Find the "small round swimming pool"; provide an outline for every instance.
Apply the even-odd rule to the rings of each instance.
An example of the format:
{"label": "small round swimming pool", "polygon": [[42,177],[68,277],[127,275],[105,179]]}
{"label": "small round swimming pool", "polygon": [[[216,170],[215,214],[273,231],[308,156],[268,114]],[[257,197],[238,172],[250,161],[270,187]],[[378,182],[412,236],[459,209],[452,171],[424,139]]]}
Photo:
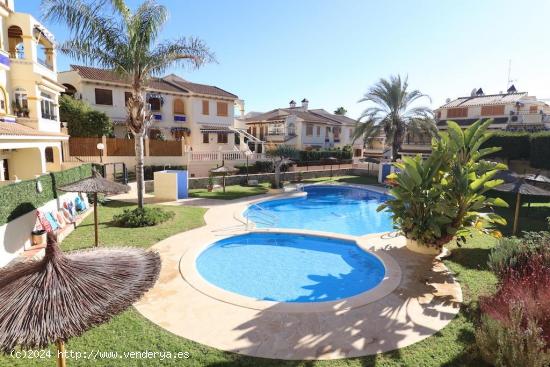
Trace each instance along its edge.
{"label": "small round swimming pool", "polygon": [[227,238],[216,242],[203,251],[196,259],[196,267],[200,275],[208,282],[222,289],[255,299],[282,302],[322,302],[338,300],[356,295],[374,288],[383,280],[385,273],[384,265],[376,256],[361,249],[353,242],[344,240],[305,235],[281,233],[266,233],[256,232]]}
{"label": "small round swimming pool", "polygon": [[350,186],[322,185],[311,185],[303,188],[307,195],[303,197],[270,200],[251,205],[243,214],[259,228],[284,228],[303,229],[339,233],[360,236],[372,233],[387,232],[393,230],[393,225],[390,212],[386,211],[377,212],[378,206],[390,198],[390,196],[366,189]]}

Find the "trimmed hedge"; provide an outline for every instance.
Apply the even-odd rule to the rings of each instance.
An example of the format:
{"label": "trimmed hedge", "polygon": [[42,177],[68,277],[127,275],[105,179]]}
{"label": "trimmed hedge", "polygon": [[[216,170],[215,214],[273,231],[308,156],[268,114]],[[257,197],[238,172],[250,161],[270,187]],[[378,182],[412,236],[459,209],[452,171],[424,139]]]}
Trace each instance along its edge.
{"label": "trimmed hedge", "polygon": [[333,149],[329,150],[325,150],[299,151],[299,161],[320,161],[326,159],[330,157],[334,157],[338,159],[352,159],[352,153],[350,150]]}
{"label": "trimmed hedge", "polygon": [[181,165],[165,166],[147,165],[149,166],[144,166],[144,179],[147,180],[153,180],[154,178],[154,173],[158,171],[169,170],[187,170],[187,166]]}
{"label": "trimmed hedge", "polygon": [[530,146],[530,165],[534,168],[550,169],[550,133],[546,132],[542,132],[540,133],[536,133],[531,135]]}
{"label": "trimmed hedge", "polygon": [[490,155],[489,157],[497,157],[509,160],[529,160],[530,154],[530,134],[522,132],[497,132],[489,140],[482,145],[482,148],[491,147],[502,147],[500,151]]}
{"label": "trimmed hedge", "polygon": [[[92,164],[85,164],[81,166],[62,171],[50,173],[39,177],[36,179],[27,180],[0,187],[0,219],[0,225],[3,225],[37,208],[58,197],[56,188],[91,176]],[[40,193],[36,190],[37,181],[41,182],[42,190]]]}
{"label": "trimmed hedge", "polygon": [[[252,164],[248,165],[248,174],[269,173],[273,173],[274,169],[273,162],[268,160],[262,161],[257,161]],[[238,174],[246,174],[247,170],[245,165],[236,165],[234,168],[239,170]],[[286,172],[291,165],[283,164],[281,167],[281,172]]]}

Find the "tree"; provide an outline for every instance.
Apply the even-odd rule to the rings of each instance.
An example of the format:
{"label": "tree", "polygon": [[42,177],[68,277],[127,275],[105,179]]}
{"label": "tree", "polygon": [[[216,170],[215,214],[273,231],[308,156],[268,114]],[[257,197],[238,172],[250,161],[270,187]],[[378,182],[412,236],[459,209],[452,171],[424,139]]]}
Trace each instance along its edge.
{"label": "tree", "polygon": [[338,107],[334,112],[334,114],[339,115],[346,115],[347,111],[344,107]]}
{"label": "tree", "polygon": [[398,75],[391,76],[389,80],[382,79],[368,90],[359,102],[369,102],[375,105],[369,107],[362,113],[355,131],[356,138],[361,137],[366,141],[371,137],[377,136],[382,130],[385,134],[386,140],[391,145],[392,161],[397,160],[399,150],[407,133],[426,134],[434,135],[438,132],[433,119],[433,114],[430,108],[422,106],[413,106],[418,100],[428,96],[417,90],[409,90],[407,78],[403,79]]}
{"label": "tree", "polygon": [[113,123],[105,113],[91,109],[91,108],[85,101],[74,99],[73,97],[66,95],[62,95],[59,99],[59,108],[60,118],[62,122],[67,122],[69,135],[77,137],[100,137],[104,135],[108,136],[112,134],[113,130]]}
{"label": "tree", "polygon": [[298,154],[297,150],[291,146],[287,145],[279,145],[275,148],[267,151],[266,154],[273,159],[273,162],[275,174],[275,179],[274,184],[275,188],[280,188],[280,174],[282,165],[290,163],[290,160],[296,158]]}
{"label": "tree", "polygon": [[145,98],[145,91],[149,80],[153,77],[162,75],[168,68],[180,65],[191,65],[198,68],[205,63],[214,61],[214,57],[204,43],[200,39],[183,37],[173,41],[159,41],[160,32],[167,20],[168,14],[166,7],[160,5],[154,0],[146,0],[132,12],[123,0],[42,0],[45,18],[58,22],[65,23],[70,30],[70,39],[60,45],[60,50],[70,57],[86,64],[91,64],[112,70],[131,85],[132,94],[127,103],[127,121],[129,128],[135,139],[137,188],[138,192],[138,207],[143,207],[144,187],[143,165],[144,157],[143,139],[151,123],[151,113]]}

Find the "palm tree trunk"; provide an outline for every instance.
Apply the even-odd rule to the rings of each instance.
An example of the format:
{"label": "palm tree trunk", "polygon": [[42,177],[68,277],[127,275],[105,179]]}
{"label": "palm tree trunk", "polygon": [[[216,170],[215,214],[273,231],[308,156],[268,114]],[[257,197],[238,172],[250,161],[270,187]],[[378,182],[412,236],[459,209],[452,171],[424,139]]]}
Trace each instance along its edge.
{"label": "palm tree trunk", "polygon": [[275,162],[275,188],[278,189],[280,188],[280,164],[279,162]]}
{"label": "palm tree trunk", "polygon": [[143,133],[139,133],[135,134],[135,141],[136,163],[136,170],[137,192],[137,203],[139,208],[143,208],[144,204],[144,192],[145,194],[144,185],[144,146]]}

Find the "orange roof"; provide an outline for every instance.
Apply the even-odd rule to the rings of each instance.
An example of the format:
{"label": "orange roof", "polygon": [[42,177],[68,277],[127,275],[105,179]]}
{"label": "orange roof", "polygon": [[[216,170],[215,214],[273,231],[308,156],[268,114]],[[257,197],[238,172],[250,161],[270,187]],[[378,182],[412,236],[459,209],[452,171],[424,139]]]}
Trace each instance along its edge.
{"label": "orange roof", "polygon": [[4,122],[0,121],[0,136],[40,136],[63,137],[67,137],[69,136],[61,133],[48,132],[44,132],[24,125],[18,123],[8,122]]}

